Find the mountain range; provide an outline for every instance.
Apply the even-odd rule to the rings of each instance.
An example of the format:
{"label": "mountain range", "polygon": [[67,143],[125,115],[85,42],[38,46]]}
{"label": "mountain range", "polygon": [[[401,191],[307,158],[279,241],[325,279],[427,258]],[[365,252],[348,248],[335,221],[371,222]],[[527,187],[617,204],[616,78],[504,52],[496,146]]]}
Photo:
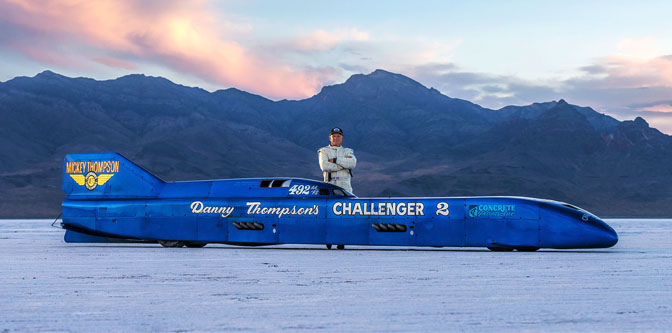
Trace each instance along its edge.
{"label": "mountain range", "polygon": [[337,126],[344,129],[344,145],[354,149],[358,159],[358,167],[354,170],[353,187],[357,196],[443,196],[510,195],[539,197],[572,203],[602,216],[664,217],[672,215],[672,138],[649,126],[645,120],[620,121],[587,107],[572,105],[563,100],[506,107],[496,110],[485,108],[465,100],[448,97],[403,75],[377,70],[369,74],[352,75],[345,83],[323,87],[319,93],[307,99],[274,101],[234,88],[209,92],[199,88],[182,86],[163,78],[136,74],[105,81],[82,78],[69,78],[47,70],[33,77],[18,77],[0,84],[0,218],[57,217],[64,194],[60,190],[63,157],[69,153],[114,151],[122,154],[168,181],[244,177],[297,177],[321,179],[316,150],[328,144],[329,128]]}

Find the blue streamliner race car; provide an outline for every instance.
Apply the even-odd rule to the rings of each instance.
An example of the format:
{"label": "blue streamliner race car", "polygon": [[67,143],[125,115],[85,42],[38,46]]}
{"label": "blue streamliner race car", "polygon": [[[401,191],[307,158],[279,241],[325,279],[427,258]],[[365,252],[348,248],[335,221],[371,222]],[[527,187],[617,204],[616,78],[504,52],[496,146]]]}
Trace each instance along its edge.
{"label": "blue streamliner race car", "polygon": [[556,201],[519,197],[375,198],[359,198],[339,187],[319,181],[296,178],[233,179],[177,182],[165,182],[117,153],[68,154],[65,159],[62,188],[66,195],[62,205],[62,227],[66,229],[65,241],[75,243],[120,242],[157,242],[166,247],[201,247],[209,243],[244,245],[297,244],[334,244],[341,248],[345,245],[460,247],[486,247],[494,251],[532,251],[542,248],[570,249],[583,248],[609,248],[619,241],[616,232],[597,216],[572,205]]}

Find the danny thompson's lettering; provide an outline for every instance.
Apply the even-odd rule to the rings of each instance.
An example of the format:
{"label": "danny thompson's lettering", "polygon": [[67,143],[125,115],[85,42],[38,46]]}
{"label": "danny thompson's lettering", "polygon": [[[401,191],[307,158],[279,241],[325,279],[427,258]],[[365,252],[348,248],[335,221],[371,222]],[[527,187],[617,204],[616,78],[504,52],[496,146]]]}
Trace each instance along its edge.
{"label": "danny thompson's lettering", "polygon": [[199,214],[221,214],[222,217],[227,217],[234,211],[234,207],[222,206],[205,206],[201,201],[192,202],[190,206],[192,213]]}
{"label": "danny thompson's lettering", "polygon": [[254,214],[269,215],[277,215],[278,218],[280,218],[284,215],[319,215],[319,205],[314,205],[311,207],[303,207],[297,208],[296,204],[292,208],[286,207],[263,207],[260,202],[247,202],[246,204],[248,207],[247,214],[250,215]]}
{"label": "danny thompson's lettering", "polygon": [[424,204],[420,202],[363,202],[337,202],[332,205],[332,210],[335,215],[342,215],[385,216],[424,216]]}

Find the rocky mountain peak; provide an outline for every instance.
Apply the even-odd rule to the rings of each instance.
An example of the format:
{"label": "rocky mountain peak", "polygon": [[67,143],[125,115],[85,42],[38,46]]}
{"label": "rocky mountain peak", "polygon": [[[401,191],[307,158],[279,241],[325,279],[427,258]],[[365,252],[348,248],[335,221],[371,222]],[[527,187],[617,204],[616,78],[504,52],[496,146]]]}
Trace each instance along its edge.
{"label": "rocky mountain peak", "polygon": [[575,107],[566,102],[564,99],[560,99],[555,105],[551,107],[540,115],[540,119],[550,118],[555,119],[569,119],[585,121],[586,117],[577,111]]}
{"label": "rocky mountain peak", "polygon": [[342,84],[327,86],[323,88],[319,95],[338,93],[346,93],[358,96],[377,96],[388,93],[391,94],[409,94],[413,95],[422,94],[435,94],[433,91],[414,80],[406,76],[389,72],[381,69],[378,69],[369,74],[354,74]]}
{"label": "rocky mountain peak", "polygon": [[45,70],[35,75],[36,78],[40,78],[57,77],[62,77],[62,76],[49,70]]}
{"label": "rocky mountain peak", "polygon": [[633,122],[633,123],[636,127],[643,128],[649,128],[649,126],[648,122],[641,117],[636,117]]}
{"label": "rocky mountain peak", "polygon": [[39,82],[46,82],[61,81],[67,80],[71,79],[67,77],[53,72],[49,70],[45,70],[35,75],[33,79],[34,79]]}

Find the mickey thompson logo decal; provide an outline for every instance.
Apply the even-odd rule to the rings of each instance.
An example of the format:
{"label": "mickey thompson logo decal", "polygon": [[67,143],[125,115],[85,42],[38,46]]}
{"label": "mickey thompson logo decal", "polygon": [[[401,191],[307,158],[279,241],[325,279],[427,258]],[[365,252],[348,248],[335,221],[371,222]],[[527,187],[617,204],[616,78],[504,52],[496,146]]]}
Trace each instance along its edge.
{"label": "mickey thompson logo decal", "polygon": [[66,171],[77,184],[81,186],[85,186],[87,190],[94,190],[99,185],[103,185],[119,171],[119,161],[84,161],[82,162],[66,162]]}

